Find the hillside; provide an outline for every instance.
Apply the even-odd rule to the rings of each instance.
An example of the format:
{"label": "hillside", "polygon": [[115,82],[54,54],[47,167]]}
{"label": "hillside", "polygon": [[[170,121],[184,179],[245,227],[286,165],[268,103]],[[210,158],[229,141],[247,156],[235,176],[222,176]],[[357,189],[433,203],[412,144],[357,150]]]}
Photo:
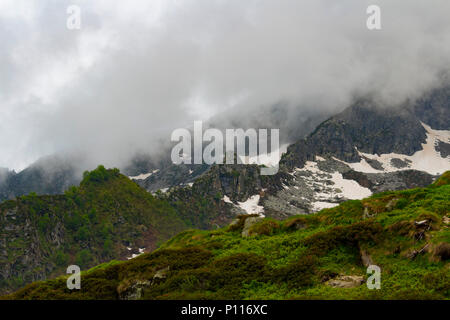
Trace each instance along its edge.
{"label": "hillside", "polygon": [[118,169],[107,170],[101,165],[95,170],[85,173],[79,187],[72,187],[63,195],[40,196],[32,194],[3,202],[0,206],[0,292],[6,292],[17,289],[30,282],[62,274],[69,264],[76,264],[85,269],[112,259],[125,259],[143,251],[153,251],[160,243],[188,227],[165,201],[157,199],[126,177],[120,174]]}
{"label": "hillside", "polygon": [[[251,215],[241,216],[227,227],[213,231],[192,230],[183,232],[162,245],[160,249],[125,262],[112,261],[82,273],[81,290],[69,291],[66,287],[66,277],[31,284],[4,299],[12,299],[228,299],[450,299],[450,215],[450,172],[446,172],[435,183],[425,188],[379,193],[365,199],[347,201],[334,208],[325,209],[315,214],[296,216],[280,222],[269,218],[264,219]],[[369,290],[363,282],[367,279],[366,268],[370,263],[381,267],[381,290]]]}

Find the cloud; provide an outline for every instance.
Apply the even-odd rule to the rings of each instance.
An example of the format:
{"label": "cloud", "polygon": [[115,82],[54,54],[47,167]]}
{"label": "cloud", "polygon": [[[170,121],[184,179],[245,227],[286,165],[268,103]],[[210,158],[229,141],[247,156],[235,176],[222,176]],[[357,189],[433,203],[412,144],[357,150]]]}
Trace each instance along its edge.
{"label": "cloud", "polygon": [[[439,77],[450,65],[450,25],[447,14],[450,9],[450,4],[447,0],[423,1],[380,0],[382,30],[369,32],[366,27],[366,8],[373,1],[349,0],[334,2],[321,0],[289,1],[257,0],[241,1],[197,0],[119,1],[3,0],[0,5],[0,37],[2,44],[0,55],[0,165],[20,169],[45,154],[81,152],[94,164],[123,165],[136,151],[158,153],[160,142],[168,143],[172,129],[192,125],[194,119],[220,118],[223,124],[237,122],[241,125],[280,126],[280,132],[295,132],[302,122],[294,120],[302,116],[306,119],[341,110],[356,96],[375,94],[382,105],[395,105],[407,98],[415,98],[426,90],[439,84]],[[78,32],[66,29],[66,7],[71,4],[78,4],[82,11],[82,28]],[[273,113],[274,108],[284,115]]]}

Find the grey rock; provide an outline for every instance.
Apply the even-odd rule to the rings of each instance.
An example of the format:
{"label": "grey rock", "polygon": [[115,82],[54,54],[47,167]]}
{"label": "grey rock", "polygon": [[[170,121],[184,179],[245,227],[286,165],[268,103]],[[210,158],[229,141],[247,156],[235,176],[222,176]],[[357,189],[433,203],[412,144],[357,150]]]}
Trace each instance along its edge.
{"label": "grey rock", "polygon": [[444,141],[439,141],[437,145],[435,147],[436,151],[438,151],[443,158],[449,157],[450,155],[450,143],[442,142]]}
{"label": "grey rock", "polygon": [[392,166],[396,167],[394,168],[399,168],[399,169],[408,167],[408,166],[411,161],[408,160],[406,161],[396,158],[392,158],[390,162]]}
{"label": "grey rock", "polygon": [[327,285],[332,287],[339,288],[352,288],[357,287],[361,285],[365,282],[365,280],[363,276],[351,275],[341,275],[334,279],[332,279],[326,282]]}
{"label": "grey rock", "polygon": [[119,298],[122,300],[139,300],[142,298],[144,289],[149,287],[151,286],[151,282],[146,280],[136,280],[127,287],[126,288],[121,290],[119,294]]}
{"label": "grey rock", "polygon": [[260,217],[250,217],[245,220],[245,221],[243,230],[241,234],[242,237],[249,237],[249,232],[251,227],[256,224],[264,218]]}
{"label": "grey rock", "polygon": [[167,276],[167,274],[170,269],[170,268],[168,265],[167,267],[156,271],[155,276],[154,274],[153,279],[165,279]]}
{"label": "grey rock", "polygon": [[361,259],[362,262],[365,267],[369,267],[369,266],[374,264],[372,259],[368,252],[363,249],[360,249],[360,253]]}

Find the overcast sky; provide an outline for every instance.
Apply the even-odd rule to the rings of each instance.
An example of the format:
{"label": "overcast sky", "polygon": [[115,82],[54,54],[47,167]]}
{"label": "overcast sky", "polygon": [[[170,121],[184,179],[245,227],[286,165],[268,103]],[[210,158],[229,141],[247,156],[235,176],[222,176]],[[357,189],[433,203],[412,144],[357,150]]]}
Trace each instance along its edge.
{"label": "overcast sky", "polygon": [[[230,0],[138,0],[0,0],[0,166],[20,170],[43,155],[83,151],[95,162],[119,166],[137,150],[157,152],[157,139],[169,140],[171,130],[228,110],[230,117],[239,117],[239,110],[254,110],[282,102],[294,107],[329,111],[340,110],[356,95],[377,94],[385,105],[398,103],[407,98],[413,98],[439,83],[439,75],[450,66],[450,0],[387,0],[383,1],[343,0],[338,1]],[[366,8],[370,3],[381,6],[382,30],[370,31],[366,28]],[[71,3],[81,7],[81,30],[67,30],[67,8]]]}

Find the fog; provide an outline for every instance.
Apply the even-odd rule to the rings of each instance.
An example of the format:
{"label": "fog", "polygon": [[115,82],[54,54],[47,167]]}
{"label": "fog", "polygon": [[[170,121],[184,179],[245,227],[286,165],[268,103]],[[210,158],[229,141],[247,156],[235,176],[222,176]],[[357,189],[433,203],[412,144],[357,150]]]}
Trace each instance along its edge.
{"label": "fog", "polygon": [[[170,133],[175,128],[192,126],[194,120],[211,120],[219,126],[230,126],[279,128],[282,139],[292,139],[308,130],[312,123],[343,109],[357,97],[374,96],[382,107],[393,107],[408,99],[415,99],[428,90],[439,85],[450,64],[450,2],[446,0],[375,1],[381,8],[381,30],[368,30],[366,8],[374,1],[268,0],[182,0],[127,1],[111,0],[0,0],[0,166],[20,170],[39,158],[51,154],[83,154],[83,165],[104,164],[108,166],[124,166],[135,153],[159,154],[170,140]],[[76,3],[81,9],[81,30],[70,30],[66,27],[67,7]]]}

